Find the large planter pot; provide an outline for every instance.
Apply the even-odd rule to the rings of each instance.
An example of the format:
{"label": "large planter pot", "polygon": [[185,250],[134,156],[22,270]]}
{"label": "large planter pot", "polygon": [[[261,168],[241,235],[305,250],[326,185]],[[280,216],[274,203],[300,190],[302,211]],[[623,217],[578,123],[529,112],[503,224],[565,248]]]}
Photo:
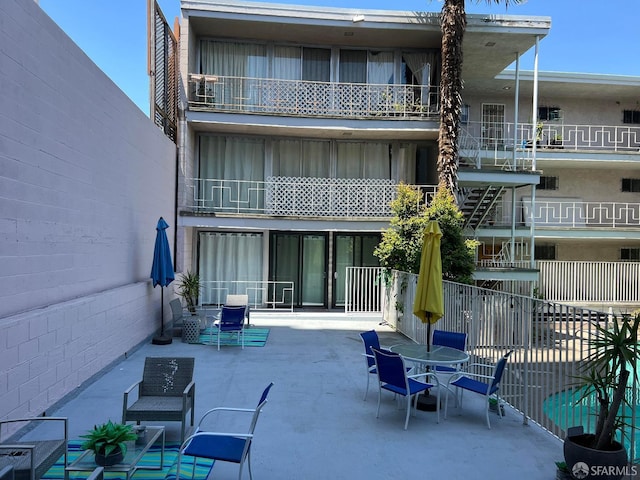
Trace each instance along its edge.
{"label": "large planter pot", "polygon": [[117,448],[107,456],[96,452],[95,455],[95,461],[98,466],[109,466],[114,465],[119,463],[123,460],[124,456],[122,450],[119,448]]}
{"label": "large planter pot", "polygon": [[590,445],[594,437],[594,434],[583,434],[565,438],[564,444],[564,453],[565,461],[569,470],[575,479],[589,479],[608,480],[621,479],[625,471],[628,462],[627,453],[624,447],[619,443],[615,441],[609,450],[596,450],[585,445]]}

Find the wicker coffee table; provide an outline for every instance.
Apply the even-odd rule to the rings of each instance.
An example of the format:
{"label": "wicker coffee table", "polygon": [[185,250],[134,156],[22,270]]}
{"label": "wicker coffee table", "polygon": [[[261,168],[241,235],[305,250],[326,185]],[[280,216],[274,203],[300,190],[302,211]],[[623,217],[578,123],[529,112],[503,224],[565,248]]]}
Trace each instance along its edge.
{"label": "wicker coffee table", "polygon": [[[127,442],[127,452],[122,462],[114,465],[104,467],[104,472],[122,472],[126,474],[126,479],[129,480],[136,470],[141,469],[162,470],[164,462],[165,438],[165,430],[163,426],[148,426],[146,429],[146,436],[144,442],[136,441]],[[89,450],[85,450],[82,454],[65,468],[65,480],[69,480],[70,472],[92,472],[96,467],[93,451]],[[161,450],[160,461],[158,467],[151,467],[147,466],[141,467],[137,465],[149,449],[160,440]]]}

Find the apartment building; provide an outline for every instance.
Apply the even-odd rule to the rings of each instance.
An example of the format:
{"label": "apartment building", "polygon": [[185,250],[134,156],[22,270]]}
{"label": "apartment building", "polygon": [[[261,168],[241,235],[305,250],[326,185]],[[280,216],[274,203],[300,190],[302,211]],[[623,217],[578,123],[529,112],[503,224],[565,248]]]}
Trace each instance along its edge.
{"label": "apartment building", "polygon": [[[389,205],[400,182],[420,186],[427,202],[436,188],[441,36],[438,12],[405,12],[203,0],[183,0],[179,33],[181,102],[178,141],[180,152],[178,187],[178,269],[199,271],[204,284],[202,303],[221,304],[228,293],[248,293],[254,306],[329,308],[344,306],[347,267],[377,266],[373,251],[390,219]],[[458,194],[469,236],[479,239],[477,280],[503,288],[539,285],[539,259],[576,261],[637,260],[638,203],[639,175],[634,174],[640,140],[638,96],[640,79],[597,75],[540,73],[536,82],[532,65],[521,65],[519,55],[538,46],[550,28],[550,17],[469,15],[463,47],[464,102]],[[516,61],[517,68],[504,71]]]}

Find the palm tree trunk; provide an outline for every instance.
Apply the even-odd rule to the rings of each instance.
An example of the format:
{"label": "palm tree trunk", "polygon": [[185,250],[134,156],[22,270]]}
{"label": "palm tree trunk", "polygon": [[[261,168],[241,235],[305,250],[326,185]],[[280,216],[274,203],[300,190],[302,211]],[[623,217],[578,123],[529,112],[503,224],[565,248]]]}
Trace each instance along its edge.
{"label": "palm tree trunk", "polygon": [[462,101],[461,97],[462,85],[462,63],[463,59],[462,46],[463,37],[466,27],[465,0],[445,0],[441,13],[442,49],[442,59],[440,95],[440,119],[439,140],[438,173],[440,187],[446,187],[452,194],[456,191],[458,163],[458,138]]}

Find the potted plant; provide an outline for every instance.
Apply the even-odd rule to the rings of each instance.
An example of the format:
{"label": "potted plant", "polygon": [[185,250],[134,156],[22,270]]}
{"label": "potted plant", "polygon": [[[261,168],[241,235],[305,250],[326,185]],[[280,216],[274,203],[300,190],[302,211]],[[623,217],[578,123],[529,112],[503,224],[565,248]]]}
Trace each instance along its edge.
{"label": "potted plant", "polygon": [[196,308],[198,304],[198,299],[200,292],[201,284],[199,274],[188,271],[181,275],[180,282],[176,293],[184,299],[188,310],[192,315],[196,315],[197,311]]}
{"label": "potted plant", "polygon": [[96,464],[102,466],[107,466],[116,464],[122,461],[127,450],[126,441],[137,440],[137,435],[133,429],[132,425],[115,423],[110,420],[102,425],[97,425],[86,434],[79,436],[85,440],[81,446],[82,449],[94,451]]}
{"label": "potted plant", "polygon": [[572,472],[574,465],[581,463],[589,467],[604,467],[615,470],[616,474],[607,478],[621,478],[628,460],[626,450],[616,436],[617,432],[624,424],[625,415],[620,409],[626,401],[626,394],[632,383],[637,383],[637,378],[629,383],[630,369],[639,362],[638,331],[640,323],[640,313],[634,316],[626,315],[619,319],[614,317],[611,327],[596,325],[596,334],[589,342],[591,349],[580,369],[581,374],[579,378],[582,387],[579,403],[594,396],[597,402],[597,412],[595,432],[585,434],[583,426],[570,428],[564,443],[564,455],[567,466]]}

